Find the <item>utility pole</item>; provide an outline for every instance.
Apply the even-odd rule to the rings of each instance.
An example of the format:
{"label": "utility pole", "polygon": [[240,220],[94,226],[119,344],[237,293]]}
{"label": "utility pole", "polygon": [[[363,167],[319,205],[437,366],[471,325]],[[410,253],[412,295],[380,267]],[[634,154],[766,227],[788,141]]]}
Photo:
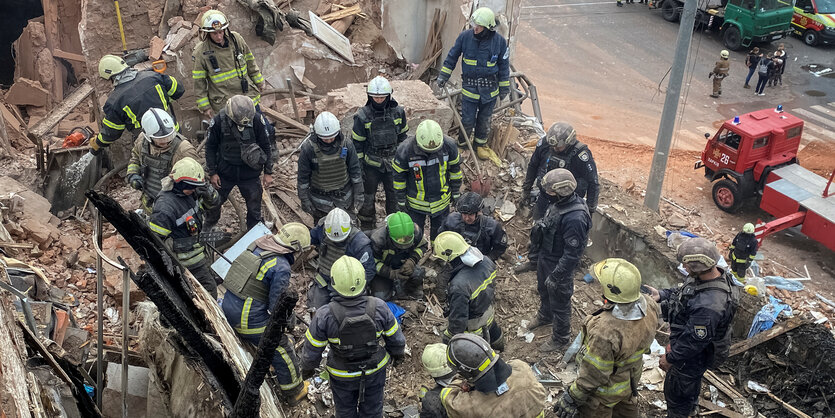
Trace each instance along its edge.
{"label": "utility pole", "polygon": [[697,0],[685,0],[683,11],[681,16],[676,48],[659,129],[645,196],[644,205],[657,212],[659,210],[659,206],[668,158],[670,150],[681,89],[684,74],[695,22]]}

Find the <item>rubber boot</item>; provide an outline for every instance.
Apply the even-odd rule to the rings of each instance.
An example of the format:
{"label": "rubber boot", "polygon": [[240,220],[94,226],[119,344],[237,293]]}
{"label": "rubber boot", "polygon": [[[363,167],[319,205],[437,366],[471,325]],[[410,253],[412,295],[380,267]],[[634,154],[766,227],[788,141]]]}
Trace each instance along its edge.
{"label": "rubber boot", "polygon": [[478,146],[476,149],[476,153],[479,159],[484,160],[488,159],[494,163],[498,168],[502,166],[501,160],[495,152],[487,146]]}
{"label": "rubber boot", "polygon": [[552,353],[561,352],[565,350],[569,344],[568,342],[560,344],[553,341],[553,339],[549,339],[538,348],[541,353]]}
{"label": "rubber boot", "polygon": [[538,315],[536,315],[534,319],[530,322],[528,326],[528,330],[533,330],[542,326],[550,325],[553,322]]}
{"label": "rubber boot", "polygon": [[297,405],[307,397],[308,389],[310,382],[308,381],[303,381],[301,384],[292,389],[286,391],[282,391],[281,396],[284,401],[288,406],[292,407]]}
{"label": "rubber boot", "polygon": [[491,348],[496,351],[504,351],[505,347],[506,341],[505,333],[503,332],[501,336],[495,341],[494,340],[491,344]]}
{"label": "rubber boot", "polygon": [[530,261],[527,261],[517,266],[515,266],[513,270],[515,274],[520,274],[525,272],[532,271],[536,270],[536,263],[534,263]]}

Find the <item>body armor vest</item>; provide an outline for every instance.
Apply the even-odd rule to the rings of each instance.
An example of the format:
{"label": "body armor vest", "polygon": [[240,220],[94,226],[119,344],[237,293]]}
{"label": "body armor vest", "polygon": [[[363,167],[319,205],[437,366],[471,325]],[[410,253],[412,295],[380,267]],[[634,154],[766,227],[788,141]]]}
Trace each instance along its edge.
{"label": "body armor vest", "polygon": [[232,120],[223,113],[221,128],[223,135],[220,142],[220,153],[223,160],[232,165],[245,165],[241,155],[242,143],[254,143],[254,128],[250,127],[246,127],[243,131],[239,131]]}
{"label": "body armor vest", "polygon": [[588,149],[587,145],[577,141],[566,155],[558,154],[552,147],[545,165],[545,171],[540,175],[542,175],[556,168],[562,168],[569,169],[572,160],[582,151]]}
{"label": "body armor vest", "polygon": [[228,271],[224,281],[224,287],[229,291],[242,299],[246,299],[250,297],[263,303],[267,303],[269,296],[269,290],[266,285],[262,280],[256,280],[256,277],[259,272],[262,261],[274,257],[277,253],[269,251],[264,251],[256,255],[253,251],[257,245],[253,243],[234,260]]}
{"label": "body armor vest", "polygon": [[[398,131],[391,114],[390,108],[382,112],[372,112],[370,135],[369,136],[369,153],[375,156],[382,157],[392,157],[396,149],[398,135]],[[369,111],[366,110],[366,116]]]}
{"label": "body armor vest", "polygon": [[140,171],[144,180],[143,192],[147,197],[149,202],[148,206],[151,206],[153,201],[158,197],[162,187],[161,183],[162,179],[168,176],[171,171],[173,157],[178,147],[183,139],[181,135],[176,134],[168,149],[158,155],[153,155],[150,149],[151,144],[148,138],[143,142],[142,153],[140,157]]}
{"label": "body armor vest", "polygon": [[327,287],[329,283],[325,278],[330,278],[330,271],[332,266],[335,261],[346,253],[349,244],[358,232],[356,228],[353,227],[347,238],[342,242],[345,244],[341,246],[332,242],[327,237],[319,248],[319,252],[317,271],[315,278],[321,287]]}
{"label": "body armor vest", "polygon": [[368,360],[373,360],[375,356],[382,347],[378,344],[378,337],[375,320],[377,303],[375,297],[366,297],[365,312],[360,316],[346,317],[346,308],[336,302],[330,302],[329,307],[337,322],[339,343],[331,346],[336,357],[345,362],[348,369],[362,369],[373,364]]}
{"label": "body armor vest", "polygon": [[329,155],[324,153],[319,146],[316,140],[311,141],[315,155],[317,165],[317,169],[312,172],[311,181],[312,188],[316,191],[329,192],[341,190],[348,184],[349,180],[347,162],[347,147],[341,145],[341,151]]}
{"label": "body armor vest", "polygon": [[546,212],[545,216],[535,223],[532,235],[532,241],[536,240],[540,243],[540,247],[539,251],[549,254],[553,252],[556,240],[561,238],[559,233],[561,220],[562,216],[570,212],[577,211],[582,211],[589,215],[588,209],[585,203],[582,199],[576,199],[564,205],[551,205]]}

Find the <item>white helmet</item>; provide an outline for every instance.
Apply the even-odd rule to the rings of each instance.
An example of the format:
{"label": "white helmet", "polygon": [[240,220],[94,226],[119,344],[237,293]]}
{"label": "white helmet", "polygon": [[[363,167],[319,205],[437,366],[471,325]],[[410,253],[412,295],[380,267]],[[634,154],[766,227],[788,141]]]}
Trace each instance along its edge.
{"label": "white helmet", "polygon": [[324,222],[324,229],[327,236],[332,242],[342,242],[348,237],[352,229],[350,216],[346,211],[340,208],[333,208],[327,215]]}
{"label": "white helmet", "polygon": [[384,96],[391,95],[393,90],[388,80],[381,76],[377,76],[370,81],[367,87],[367,94],[370,96]]}
{"label": "white helmet", "polygon": [[340,131],[340,123],[336,116],[331,113],[326,111],[317,116],[314,122],[314,133],[321,138],[330,138],[336,136]]}
{"label": "white helmet", "polygon": [[173,138],[175,133],[175,123],[171,115],[163,109],[155,108],[149,108],[143,115],[141,121],[141,126],[146,137],[149,141],[153,141],[154,144],[161,147],[167,146]]}

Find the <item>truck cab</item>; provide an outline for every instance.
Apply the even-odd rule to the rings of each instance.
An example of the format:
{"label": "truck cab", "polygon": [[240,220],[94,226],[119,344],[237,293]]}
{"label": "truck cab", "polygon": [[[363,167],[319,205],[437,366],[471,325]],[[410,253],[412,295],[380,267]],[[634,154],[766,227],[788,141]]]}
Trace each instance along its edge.
{"label": "truck cab", "polygon": [[720,209],[733,213],[740,209],[744,200],[761,193],[768,174],[774,169],[797,162],[797,154],[803,129],[803,120],[778,109],[766,109],[742,115],[726,121],[714,135],[706,134],[707,142],[699,160],[694,168],[704,168],[706,178],[715,183],[712,192],[714,201]]}
{"label": "truck cab", "polygon": [[835,0],[796,0],[792,22],[792,26],[794,33],[802,37],[803,41],[810,46],[814,46],[820,44],[831,44],[835,43]]}
{"label": "truck cab", "polygon": [[791,26],[792,16],[794,12],[791,0],[729,0],[724,11],[724,22],[721,27],[723,42],[725,46],[733,50],[749,46],[755,42],[769,42],[784,38],[792,31]]}

